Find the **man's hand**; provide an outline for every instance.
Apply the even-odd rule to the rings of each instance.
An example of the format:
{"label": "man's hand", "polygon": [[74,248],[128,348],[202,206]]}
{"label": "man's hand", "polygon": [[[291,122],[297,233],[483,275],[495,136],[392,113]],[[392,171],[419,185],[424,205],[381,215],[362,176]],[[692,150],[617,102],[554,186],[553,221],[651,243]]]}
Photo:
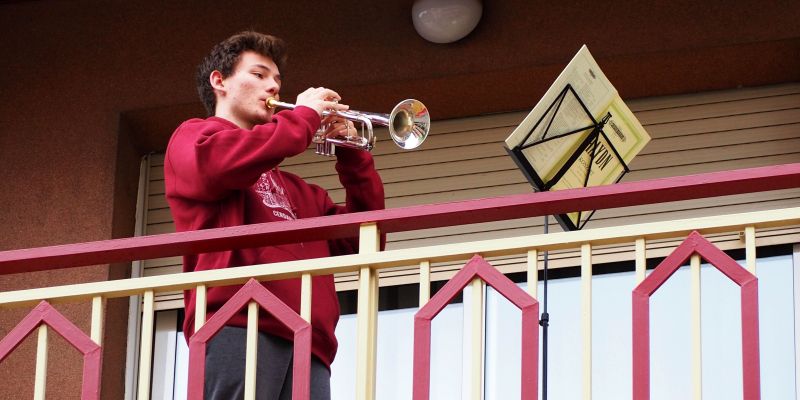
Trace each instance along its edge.
{"label": "man's hand", "polygon": [[310,88],[299,94],[295,103],[296,106],[305,106],[314,109],[322,118],[322,113],[327,110],[342,111],[349,109],[348,105],[337,103],[341,98],[336,92],[330,89],[319,87],[317,88]]}
{"label": "man's hand", "polygon": [[355,136],[359,133],[354,126],[353,122],[337,115],[332,115],[325,117],[322,121],[321,126],[325,127],[324,136],[326,137],[341,138]]}

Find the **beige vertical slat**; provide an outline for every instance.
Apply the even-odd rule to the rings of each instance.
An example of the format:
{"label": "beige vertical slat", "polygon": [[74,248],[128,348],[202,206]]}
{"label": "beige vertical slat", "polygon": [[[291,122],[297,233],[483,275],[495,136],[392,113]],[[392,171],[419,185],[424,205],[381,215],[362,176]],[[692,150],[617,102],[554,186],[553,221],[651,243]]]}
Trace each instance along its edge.
{"label": "beige vertical slat", "polygon": [[484,314],[484,305],[485,301],[484,294],[484,282],[478,278],[472,281],[471,288],[471,339],[472,343],[471,347],[472,351],[471,358],[471,398],[474,400],[482,400],[483,396],[483,369],[484,365],[483,358],[483,348],[484,342],[483,338]]}
{"label": "beige vertical slat", "polygon": [[372,340],[369,338],[371,321],[372,317],[371,312],[372,308],[370,302],[372,298],[372,276],[376,272],[367,266],[360,268],[359,275],[359,285],[357,303],[357,342],[356,389],[357,399],[362,400],[370,400],[374,399],[374,388],[371,377],[374,372],[369,370],[370,363],[370,358],[373,356],[374,350],[371,345]]}
{"label": "beige vertical slat", "polygon": [[635,277],[637,285],[643,281],[646,277],[646,242],[644,238],[640,238],[635,241]]}
{"label": "beige vertical slat", "polygon": [[592,396],[592,275],[591,244],[583,244],[581,247],[581,286],[582,308],[582,327],[583,349],[583,399],[590,400]]}
{"label": "beige vertical slat", "polygon": [[419,294],[419,308],[423,307],[430,299],[430,261],[421,261],[420,264],[420,271]]}
{"label": "beige vertical slat", "polygon": [[256,400],[256,383],[258,332],[258,320],[259,306],[257,302],[251,301],[248,305],[246,341],[245,375],[244,396],[245,400]]}
{"label": "beige vertical slat", "polygon": [[301,317],[306,321],[310,323],[311,321],[312,297],[312,277],[310,273],[303,273],[301,276]]}
{"label": "beige vertical slat", "polygon": [[360,226],[359,235],[359,253],[377,253],[380,249],[380,233],[376,223],[365,223]]}
{"label": "beige vertical slat", "polygon": [[91,329],[91,338],[94,342],[100,346],[102,346],[103,332],[104,317],[103,312],[103,300],[101,296],[95,296],[92,300]]}
{"label": "beige vertical slat", "polygon": [[538,292],[538,251],[535,249],[528,251],[527,256],[527,272],[528,292],[533,298],[537,298]]}
{"label": "beige vertical slat", "polygon": [[746,269],[755,276],[756,274],[756,243],[755,226],[749,226],[745,228],[745,233],[744,235],[745,239],[746,259]]}
{"label": "beige vertical slat", "polygon": [[37,354],[36,356],[35,375],[34,398],[36,400],[44,400],[46,391],[47,370],[48,356],[48,326],[43,323],[38,328]]}
{"label": "beige vertical slat", "polygon": [[[800,244],[794,244],[793,249],[792,265],[793,267],[793,297],[794,309],[795,349],[800,349],[800,335],[796,334],[800,331]],[[796,399],[800,399],[800,368],[795,367],[795,385]],[[800,351],[795,351],[795,366],[800,365]]]}
{"label": "beige vertical slat", "polygon": [[378,315],[379,278],[379,273],[375,269],[370,276],[370,292],[369,313],[372,317],[369,326],[369,332],[368,337],[370,341],[369,347],[372,349],[372,354],[369,358],[368,372],[370,370],[370,375],[373,397],[376,390],[377,372],[377,337]]}
{"label": "beige vertical slat", "polygon": [[701,400],[702,396],[702,354],[701,331],[701,257],[697,254],[692,254],[690,261],[691,284],[692,330],[692,366],[693,400]]}
{"label": "beige vertical slat", "polygon": [[[368,266],[363,266],[359,273],[359,285],[357,305],[357,344],[356,377],[356,395],[358,400],[374,400],[376,376],[375,366],[376,362],[376,342],[375,333],[377,329],[377,303],[378,279],[377,272]],[[380,235],[376,224],[372,223],[362,224],[360,229],[359,246],[359,253],[373,253],[379,251]]]}
{"label": "beige vertical slat", "polygon": [[202,284],[197,286],[196,290],[195,301],[195,327],[194,325],[195,332],[201,328],[206,321],[207,301],[207,286]]}
{"label": "beige vertical slat", "polygon": [[154,292],[151,290],[146,290],[143,296],[142,319],[139,368],[138,391],[138,400],[148,400],[150,397],[150,381],[152,365],[151,365],[153,345],[154,313]]}

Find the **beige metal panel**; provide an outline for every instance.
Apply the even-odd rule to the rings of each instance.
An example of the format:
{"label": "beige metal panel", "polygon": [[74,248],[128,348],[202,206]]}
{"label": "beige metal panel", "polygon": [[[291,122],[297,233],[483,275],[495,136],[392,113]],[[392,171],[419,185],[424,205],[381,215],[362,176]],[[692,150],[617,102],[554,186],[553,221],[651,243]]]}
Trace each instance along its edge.
{"label": "beige metal panel", "polygon": [[[682,152],[688,149],[713,148],[735,145],[797,138],[800,127],[800,122],[775,126],[763,126],[748,128],[729,129],[717,131],[710,131],[698,134],[663,137],[655,137],[647,147],[647,151],[643,150],[640,156],[662,153],[675,152]],[[800,119],[800,109],[797,113]]]}
{"label": "beige metal panel", "polygon": [[149,178],[152,180],[163,180],[164,178],[164,169],[163,165],[155,165],[151,164],[149,170]]}
{"label": "beige metal panel", "polygon": [[[379,172],[384,185],[401,182],[406,182],[439,177],[463,175],[477,174],[489,171],[518,170],[509,157],[484,157],[437,163],[433,166],[429,164],[415,165],[408,165],[400,168],[382,169]],[[308,179],[307,180],[326,189],[340,188],[339,178],[335,173]]]}
{"label": "beige metal panel", "polygon": [[630,108],[635,112],[651,110],[682,107],[700,104],[705,104],[728,101],[776,96],[800,93],[800,84],[796,83],[788,83],[779,85],[748,88],[741,88],[733,90],[708,92],[689,95],[678,95],[649,98],[642,98],[628,101]]}
{"label": "beige metal panel", "polygon": [[[445,163],[440,166],[409,167],[407,171],[398,171],[393,180],[383,180],[387,198],[402,196],[411,196],[424,193],[439,193],[450,190],[467,189],[480,186],[485,187],[495,186],[499,183],[524,182],[522,174],[512,165],[503,165],[496,163],[491,163],[492,159],[481,159],[468,162],[461,162]],[[344,191],[338,183],[338,177],[320,178],[320,182],[314,182],[328,191],[332,199],[344,196]],[[405,173],[413,174],[419,171],[419,177],[407,176],[401,176]],[[436,185],[447,185],[442,187],[437,190]]]}
{"label": "beige metal panel", "polygon": [[[732,138],[741,141],[768,141],[774,139],[763,135],[786,135],[794,129],[788,125],[800,123],[800,108],[753,114],[744,114],[698,120],[672,122],[645,126],[653,139],[640,155],[658,153],[725,144],[732,144]],[[435,143],[433,139],[425,144],[424,150],[392,153],[392,158],[376,155],[376,163],[386,184],[401,180],[412,180],[429,177],[423,173],[440,170],[425,167],[433,164],[444,165],[477,159],[464,155],[455,161],[445,162],[437,158],[434,150],[455,149],[466,147],[474,147],[479,144],[496,148],[514,127],[502,127],[497,129],[475,132],[464,132],[457,135],[442,135],[442,139]],[[338,179],[333,171],[331,159],[323,163],[304,164],[288,167],[284,169],[302,176],[326,188],[337,186]],[[499,159],[506,168],[516,168],[511,160],[503,154]],[[478,158],[483,160],[497,158],[497,152],[492,152]],[[407,175],[403,171],[416,166]],[[660,142],[666,139],[673,139],[672,141]],[[771,130],[780,130],[776,134]]]}
{"label": "beige metal panel", "polygon": [[[657,169],[667,167],[684,166],[690,169],[689,173],[707,170],[695,164],[729,160],[735,158],[749,157],[755,160],[762,159],[769,162],[770,157],[787,151],[797,154],[800,150],[797,134],[800,124],[717,132],[701,135],[674,137],[662,139],[654,139],[648,147],[649,152],[643,152],[634,162],[632,167],[639,171]],[[475,187],[486,186],[490,183],[525,183],[522,175],[508,157],[492,157],[442,163],[434,167],[427,165],[399,168],[381,172],[389,198],[399,195],[404,197],[425,193],[440,193],[446,191],[458,190],[459,186],[453,187],[453,181],[458,181],[461,187]],[[337,176],[329,175],[316,178],[315,183],[330,191],[333,197],[339,198],[343,196]],[[727,151],[721,146],[738,146],[735,152]],[[636,180],[634,175],[629,175],[626,180]],[[657,174],[662,177],[668,174]]]}
{"label": "beige metal panel", "polygon": [[466,159],[495,156],[500,156],[505,157],[507,154],[503,147],[500,143],[486,143],[467,146],[455,147],[427,150],[423,148],[414,151],[387,155],[382,157],[375,162],[379,169],[388,168],[402,168],[408,165],[431,164],[437,164],[441,162],[457,161]]}
{"label": "beige metal panel", "polygon": [[[519,182],[519,183],[480,188],[474,188],[458,190],[447,192],[429,193],[410,196],[403,196],[387,198],[386,203],[387,208],[402,207],[424,204],[431,204],[474,199],[500,196],[523,193],[528,193],[532,191],[530,185],[526,182]],[[335,202],[337,200],[332,196]]]}
{"label": "beige metal panel", "polygon": [[152,207],[153,208],[165,208],[169,207],[165,196],[161,195],[151,195],[149,196],[148,197],[148,205]]}
{"label": "beige metal panel", "polygon": [[486,172],[476,175],[465,175],[446,177],[393,184],[387,186],[387,190],[394,193],[401,193],[405,195],[428,194],[446,191],[446,192],[496,186],[498,182],[519,182],[521,177],[519,171],[515,170],[507,170],[509,171]]}
{"label": "beige metal panel", "polygon": [[149,195],[164,195],[165,193],[165,188],[164,181],[163,179],[159,179],[157,180],[151,180],[150,182]]}
{"label": "beige metal panel", "polygon": [[147,271],[147,276],[154,276],[165,275],[182,272],[182,265],[180,264],[165,266],[157,268],[152,268]]}
{"label": "beige metal panel", "polygon": [[[800,188],[791,190],[768,192],[753,197],[731,196],[720,198],[705,199],[644,206],[630,207],[598,211],[588,223],[586,229],[635,223],[659,221],[668,221],[679,218],[708,215],[710,208],[714,208],[713,214],[761,210],[795,206],[800,195]],[[482,238],[497,238],[522,234],[539,233],[543,231],[543,218],[535,217],[517,220],[465,225],[449,228],[439,228],[390,234],[388,249],[417,247],[425,245],[451,243]],[[551,225],[551,232],[561,230],[557,226]]]}
{"label": "beige metal panel", "polygon": [[167,257],[156,259],[144,260],[145,268],[152,269],[168,266],[181,265],[182,259],[179,255],[174,257]]}
{"label": "beige metal panel", "polygon": [[[709,118],[703,120],[675,121],[656,124],[644,125],[652,139],[699,134],[711,132],[785,125],[799,123],[800,110],[794,109],[770,111],[753,114],[746,113],[723,117]],[[642,150],[647,153],[649,146]]]}
{"label": "beige metal panel", "polygon": [[682,151],[653,155],[643,155],[641,159],[636,158],[630,168],[659,168],[677,165],[698,165],[695,173],[706,172],[701,164],[710,162],[734,159],[759,158],[770,157],[777,154],[785,154],[792,153],[797,154],[800,149],[800,138],[794,138],[773,141],[752,143],[737,145],[726,145],[710,148],[687,149]]}
{"label": "beige metal panel", "polygon": [[154,153],[149,155],[150,157],[150,165],[153,166],[159,166],[163,168],[165,155],[164,153]]}
{"label": "beige metal panel", "polygon": [[169,233],[174,233],[175,231],[174,223],[170,222],[171,223],[163,223],[148,225],[146,231],[147,235],[153,235]]}
{"label": "beige metal panel", "polygon": [[[765,157],[738,159],[728,159],[702,164],[702,172],[714,172],[735,169],[784,164],[798,162],[800,159],[800,151],[795,153],[781,154]],[[636,167],[636,159],[631,167],[633,170],[625,176],[625,181],[632,181],[672,176],[690,175],[698,172],[699,166],[693,165],[678,165],[660,168],[648,169],[641,169]]]}
{"label": "beige metal panel", "polygon": [[147,220],[149,224],[167,223],[172,222],[172,216],[168,208],[161,208],[159,209],[150,209],[147,213]]}
{"label": "beige metal panel", "polygon": [[636,112],[637,118],[645,125],[674,121],[702,119],[717,117],[736,115],[744,113],[755,113],[781,109],[796,108],[800,101],[800,94],[787,94],[785,95],[727,101],[656,110]]}
{"label": "beige metal panel", "polygon": [[[653,139],[631,165],[633,171],[623,179],[629,181],[800,161],[800,141],[796,132],[800,131],[800,83],[776,86],[645,99],[628,100],[628,104],[644,124]],[[373,154],[386,187],[388,208],[480,198],[531,192],[530,186],[503,149],[502,141],[528,113],[517,112],[434,122],[430,137],[420,150],[400,151],[388,138],[384,129],[377,130],[379,141]],[[800,192],[777,192],[746,196],[603,211],[594,215],[589,228],[653,221],[665,221],[704,214],[713,206],[714,214],[796,205]],[[422,245],[454,243],[485,238],[498,238],[542,232],[541,219],[526,220],[400,233],[389,235],[389,250]],[[318,156],[308,151],[302,155],[286,160],[284,170],[295,173],[329,190],[334,201],[342,203],[345,197],[333,168],[335,159]],[[150,186],[147,234],[169,233],[175,231],[163,192],[163,153],[150,156]],[[180,272],[181,257],[172,257],[164,260],[145,261],[145,276]],[[181,293],[170,292],[157,294],[158,302],[175,304]],[[601,259],[609,260],[627,253],[610,253]],[[404,279],[401,272],[386,282]],[[436,266],[432,264],[432,279],[438,278]],[[347,275],[337,277],[337,282],[348,282]],[[519,268],[515,262],[509,268]]]}
{"label": "beige metal panel", "polygon": [[[447,133],[439,132],[436,128],[437,121],[423,146],[413,151],[407,151],[393,145],[391,140],[379,140],[371,153],[379,161],[389,155],[401,155],[412,156],[423,151],[439,150],[456,146],[468,146],[477,144],[496,143],[503,140],[515,128],[517,124],[506,124],[487,127],[477,127],[464,120],[453,120],[452,122],[460,125],[460,130]],[[305,168],[315,165],[321,165],[334,162],[335,158],[322,157],[308,152],[292,158],[290,163],[284,163],[285,167],[290,169]],[[314,171],[305,171],[313,175]]]}

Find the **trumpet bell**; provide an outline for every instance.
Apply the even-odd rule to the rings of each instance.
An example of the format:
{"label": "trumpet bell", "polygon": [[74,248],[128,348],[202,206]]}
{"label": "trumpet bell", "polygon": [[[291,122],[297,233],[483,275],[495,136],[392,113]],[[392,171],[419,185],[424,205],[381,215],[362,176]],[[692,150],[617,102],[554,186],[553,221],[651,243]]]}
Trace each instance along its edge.
{"label": "trumpet bell", "polygon": [[430,116],[427,107],[420,101],[413,99],[406,99],[397,104],[389,115],[389,122],[388,126],[390,135],[396,145],[404,149],[414,149],[423,143],[429,133],[430,127]]}
{"label": "trumpet bell", "polygon": [[[431,124],[428,109],[422,102],[414,99],[406,99],[397,104],[389,114],[370,113],[352,110],[340,111],[323,111],[322,116],[336,115],[351,121],[362,123],[361,136],[333,137],[324,137],[318,132],[313,141],[317,144],[317,154],[329,156],[333,155],[334,145],[371,151],[375,142],[375,138],[373,134],[373,124],[388,127],[389,133],[395,144],[403,149],[413,149],[421,145],[425,140],[429,132]],[[279,108],[294,109],[297,105],[282,102],[275,98],[271,97],[265,100],[265,107],[272,109]]]}

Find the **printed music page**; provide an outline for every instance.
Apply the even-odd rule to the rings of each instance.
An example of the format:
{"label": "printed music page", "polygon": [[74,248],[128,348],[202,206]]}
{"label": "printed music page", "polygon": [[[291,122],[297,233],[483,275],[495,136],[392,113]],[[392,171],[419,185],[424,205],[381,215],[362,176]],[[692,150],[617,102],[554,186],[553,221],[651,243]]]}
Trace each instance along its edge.
{"label": "printed music page", "polygon": [[[615,183],[624,174],[624,166],[611,148],[615,149],[626,165],[632,160],[651,139],[638,120],[626,105],[584,44],[529,114],[504,142],[507,148],[522,147],[522,154],[542,181],[549,182],[577,150],[594,128],[587,110],[597,122],[610,115],[596,146],[590,144],[571,165],[561,179],[552,186],[551,190],[557,190]],[[547,138],[569,133],[570,134],[554,139]],[[568,215],[577,220],[577,213]],[[575,93],[565,89],[570,85]]]}

